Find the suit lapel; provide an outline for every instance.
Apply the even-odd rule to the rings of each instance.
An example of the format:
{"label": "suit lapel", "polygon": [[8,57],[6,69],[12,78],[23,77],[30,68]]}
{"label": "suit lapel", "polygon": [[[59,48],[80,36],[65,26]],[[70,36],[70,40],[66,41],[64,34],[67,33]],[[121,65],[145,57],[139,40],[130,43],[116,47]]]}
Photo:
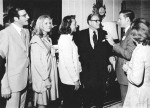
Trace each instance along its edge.
{"label": "suit lapel", "polygon": [[11,35],[13,38],[14,40],[15,38],[15,42],[19,44],[25,51],[27,50],[25,44],[24,44],[22,39],[20,35],[17,31],[13,26],[12,24],[10,27],[10,31],[9,31]]}
{"label": "suit lapel", "polygon": [[103,39],[105,39],[104,35],[105,37],[105,35],[103,30],[99,29],[97,30],[98,32],[98,41],[95,47],[95,48],[100,44],[101,44]]}
{"label": "suit lapel", "polygon": [[29,45],[30,35],[28,30],[26,29],[25,28],[26,33],[25,31],[26,35],[26,45],[27,57],[29,53]]}
{"label": "suit lapel", "polygon": [[129,37],[129,34],[131,30],[131,28],[129,28],[125,34],[125,36],[126,36],[124,40],[121,41],[121,46],[123,46],[126,42]]}
{"label": "suit lapel", "polygon": [[88,45],[91,50],[94,50],[91,44],[90,39],[90,32],[88,28],[86,33],[88,33],[84,36],[88,37],[85,39],[87,39],[87,43],[90,45]]}

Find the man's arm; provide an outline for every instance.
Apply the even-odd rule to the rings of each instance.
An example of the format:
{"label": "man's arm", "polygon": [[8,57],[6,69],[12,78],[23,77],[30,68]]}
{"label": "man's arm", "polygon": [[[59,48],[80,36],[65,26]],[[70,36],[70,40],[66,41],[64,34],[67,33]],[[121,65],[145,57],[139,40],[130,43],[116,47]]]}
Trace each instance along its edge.
{"label": "man's arm", "polygon": [[11,94],[11,90],[9,85],[8,74],[8,68],[7,70],[8,67],[7,66],[8,62],[7,64],[8,55],[7,57],[8,53],[9,46],[8,42],[9,43],[8,35],[6,31],[5,30],[1,30],[3,31],[0,31],[0,55],[2,59],[6,59],[5,68],[5,73],[1,81],[1,91],[2,97],[7,98],[9,98]]}
{"label": "man's arm", "polygon": [[129,39],[127,43],[127,45],[126,49],[123,48],[119,45],[121,44],[114,44],[113,47],[114,52],[118,54],[120,56],[127,60],[130,60],[132,55],[133,50],[135,49],[135,45],[132,40],[133,39]]}

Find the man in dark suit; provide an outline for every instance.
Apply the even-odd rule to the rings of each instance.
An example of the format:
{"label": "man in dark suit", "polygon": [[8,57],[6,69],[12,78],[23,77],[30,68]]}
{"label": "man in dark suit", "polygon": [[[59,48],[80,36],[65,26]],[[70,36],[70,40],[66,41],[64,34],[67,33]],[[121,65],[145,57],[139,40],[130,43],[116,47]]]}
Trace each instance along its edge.
{"label": "man in dark suit", "polygon": [[121,27],[121,28],[125,29],[125,34],[122,38],[120,42],[121,43],[116,44],[111,37],[110,35],[108,39],[108,40],[110,44],[111,45],[113,46],[113,50],[115,53],[117,57],[116,64],[116,71],[117,79],[120,85],[121,95],[122,99],[122,103],[123,105],[124,101],[127,91],[128,87],[128,81],[126,75],[123,70],[123,68],[122,70],[123,64],[124,64],[131,59],[132,53],[135,47],[135,45],[130,35],[131,27],[130,27],[133,20],[135,16],[133,11],[129,10],[122,10],[121,12],[120,10],[118,23]]}
{"label": "man in dark suit", "polygon": [[90,14],[87,19],[87,22],[89,26],[89,28],[81,31],[80,30],[77,42],[78,40],[78,46],[81,64],[82,66],[82,74],[83,74],[81,78],[82,84],[83,84],[84,92],[83,104],[85,108],[89,108],[93,106],[97,108],[102,108],[103,106],[104,97],[105,93],[105,83],[108,71],[108,70],[111,71],[111,66],[109,62],[109,56],[110,58],[112,48],[106,40],[105,37],[105,35],[107,35],[106,31],[102,30],[100,27],[100,19],[99,15],[95,14]]}

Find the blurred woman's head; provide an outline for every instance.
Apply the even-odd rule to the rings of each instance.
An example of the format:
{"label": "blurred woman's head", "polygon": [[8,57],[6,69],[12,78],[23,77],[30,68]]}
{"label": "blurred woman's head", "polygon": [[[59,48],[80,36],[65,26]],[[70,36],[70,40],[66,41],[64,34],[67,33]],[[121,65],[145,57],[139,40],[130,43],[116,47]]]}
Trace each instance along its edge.
{"label": "blurred woman's head", "polygon": [[76,24],[75,15],[68,15],[70,16],[65,16],[62,21],[60,26],[59,29],[60,34],[71,34],[76,31]]}
{"label": "blurred woman's head", "polygon": [[52,22],[52,18],[48,15],[42,15],[37,19],[35,27],[33,31],[33,35],[40,35],[38,36],[43,37],[43,35],[46,35],[49,31],[50,33],[50,31],[52,28],[53,27]]}
{"label": "blurred woman's head", "polygon": [[142,43],[144,45],[150,45],[150,23],[144,19],[142,18],[138,18],[136,19],[135,19],[131,25],[131,29],[132,28],[130,35],[131,33],[131,37],[133,40],[134,41],[139,44]]}

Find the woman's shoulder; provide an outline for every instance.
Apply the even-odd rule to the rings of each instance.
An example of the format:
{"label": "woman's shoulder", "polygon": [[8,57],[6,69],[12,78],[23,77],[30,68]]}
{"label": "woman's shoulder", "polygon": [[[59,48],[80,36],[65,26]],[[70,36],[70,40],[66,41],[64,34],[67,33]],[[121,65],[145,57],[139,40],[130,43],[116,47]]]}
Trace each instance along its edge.
{"label": "woman's shoulder", "polygon": [[147,58],[149,56],[150,52],[150,46],[148,45],[145,46],[140,44],[139,46],[138,44],[135,50],[135,54],[140,56],[144,56],[142,57]]}
{"label": "woman's shoulder", "polygon": [[60,36],[59,41],[64,41],[69,39],[70,37],[71,39],[71,35],[69,34],[63,34],[61,35]]}
{"label": "woman's shoulder", "polygon": [[35,36],[32,36],[30,43],[33,43],[41,41],[40,37],[37,35],[33,35]]}

